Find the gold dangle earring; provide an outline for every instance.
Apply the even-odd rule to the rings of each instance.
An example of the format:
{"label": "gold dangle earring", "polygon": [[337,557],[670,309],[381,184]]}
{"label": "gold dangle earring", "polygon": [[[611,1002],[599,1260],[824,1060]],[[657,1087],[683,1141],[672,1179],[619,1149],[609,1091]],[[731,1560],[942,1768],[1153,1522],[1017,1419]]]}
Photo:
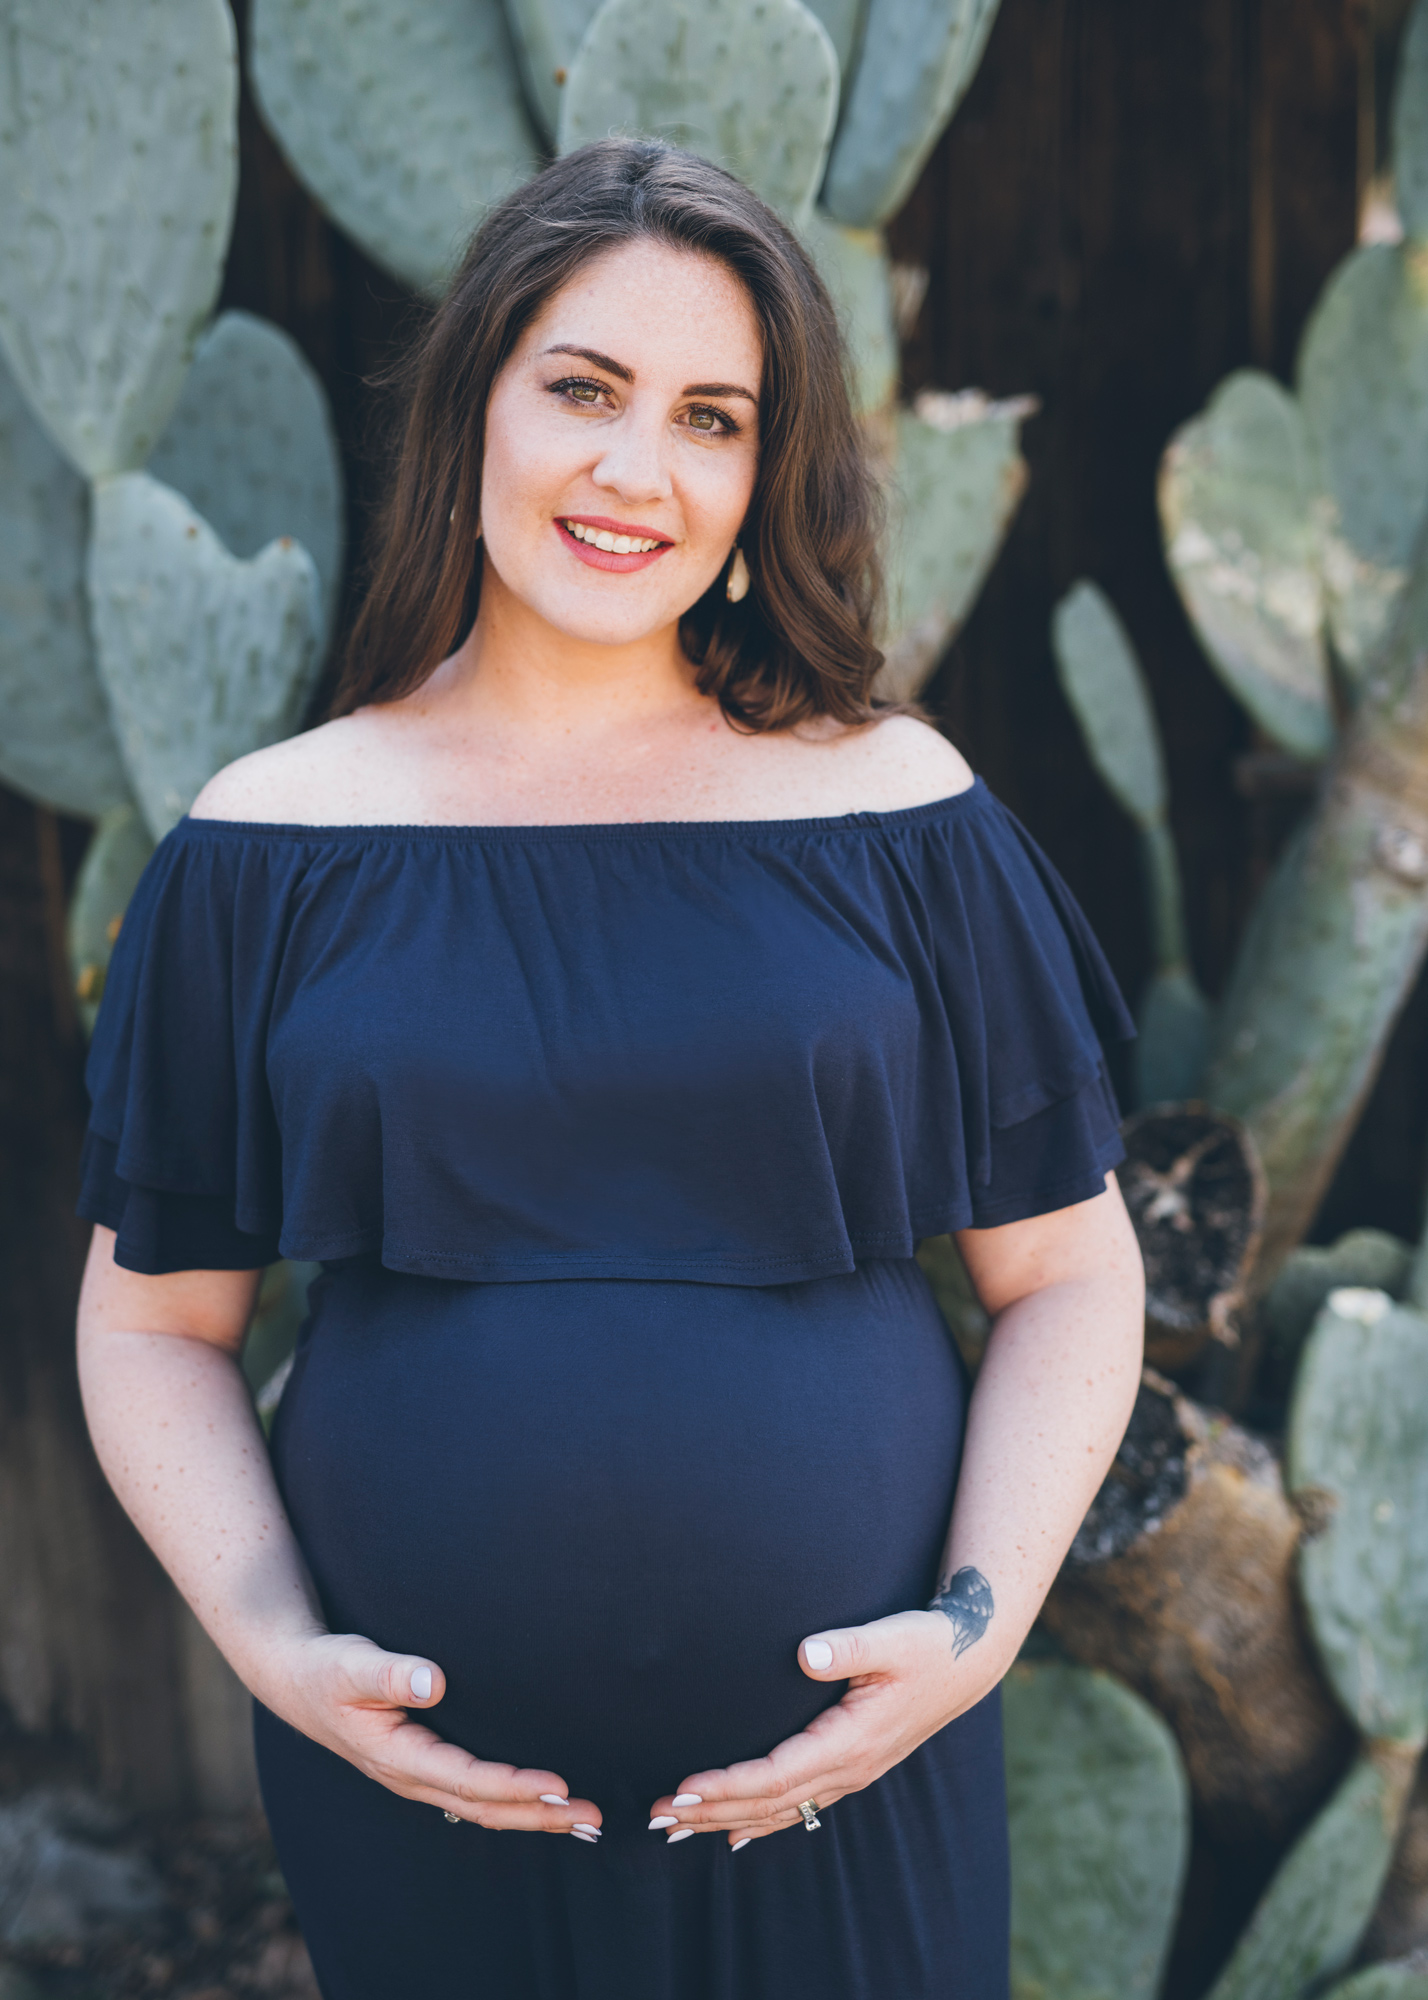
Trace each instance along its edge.
{"label": "gold dangle earring", "polygon": [[747,562],[741,547],[736,543],[726,585],[726,597],[732,603],[740,602],[748,593],[751,580]]}

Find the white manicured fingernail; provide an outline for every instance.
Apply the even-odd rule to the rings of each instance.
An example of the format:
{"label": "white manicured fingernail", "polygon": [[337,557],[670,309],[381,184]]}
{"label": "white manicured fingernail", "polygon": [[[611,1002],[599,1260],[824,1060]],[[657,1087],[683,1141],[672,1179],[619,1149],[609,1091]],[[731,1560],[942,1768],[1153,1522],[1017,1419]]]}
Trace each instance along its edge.
{"label": "white manicured fingernail", "polygon": [[587,1844],[599,1844],[599,1838],[596,1834],[579,1831],[572,1829],[572,1837]]}
{"label": "white manicured fingernail", "polygon": [[827,1669],[833,1662],[833,1649],[828,1643],[820,1640],[805,1641],[804,1648],[805,1659],[808,1665],[817,1670]]}
{"label": "white manicured fingernail", "polygon": [[542,1794],[540,1798],[540,1802],[555,1806],[567,1806],[569,1801],[567,1796]]}
{"label": "white manicured fingernail", "polygon": [[731,1852],[737,1852],[751,1842],[752,1836],[745,1836],[732,1844]]}
{"label": "white manicured fingernail", "polygon": [[601,1834],[602,1829],[589,1823],[573,1823],[572,1832],[593,1836],[598,1839]]}
{"label": "white manicured fingernail", "polygon": [[419,1667],[411,1671],[409,1684],[412,1698],[416,1700],[428,1700],[432,1693],[432,1675],[430,1667]]}
{"label": "white manicured fingernail", "polygon": [[677,1829],[678,1830],[667,1835],[667,1844],[672,1844],[692,1836],[697,1830],[691,1827]]}
{"label": "white manicured fingernail", "polygon": [[704,1803],[701,1795],[680,1793],[671,1801],[674,1808],[694,1806]]}
{"label": "white manicured fingernail", "polygon": [[677,1818],[670,1816],[658,1816],[651,1819],[647,1830],[661,1830],[678,1824]]}

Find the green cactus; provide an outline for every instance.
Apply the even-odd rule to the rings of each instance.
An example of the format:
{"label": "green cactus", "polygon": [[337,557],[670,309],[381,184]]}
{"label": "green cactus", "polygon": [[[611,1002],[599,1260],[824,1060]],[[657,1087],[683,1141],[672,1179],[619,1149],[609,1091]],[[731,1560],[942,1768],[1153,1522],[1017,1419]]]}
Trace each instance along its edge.
{"label": "green cactus", "polygon": [[1260,1304],[1267,1358],[1277,1375],[1284,1377],[1296,1359],[1319,1312],[1332,1291],[1344,1287],[1379,1289],[1396,1299],[1405,1297],[1414,1259],[1412,1246],[1380,1229],[1362,1228],[1345,1233],[1329,1246],[1301,1246],[1290,1254]]}
{"label": "green cactus", "polygon": [[1159,497],[1168,564],[1211,664],[1264,730],[1292,754],[1311,761],[1326,755],[1335,737],[1326,652],[1312,461],[1302,413],[1294,399],[1268,376],[1244,369],[1221,383],[1203,413],[1177,431],[1162,460]]}
{"label": "green cactus", "polygon": [[89,498],[83,482],[43,430],[4,365],[0,362],[0,696],[4,705],[4,726],[0,738],[0,778],[29,797],[69,813],[91,817],[130,798],[130,789],[93,659],[83,581]]}
{"label": "green cactus", "polygon": [[326,623],[330,630],[340,584],[344,529],[341,463],[324,390],[292,339],[275,326],[244,311],[222,313],[201,340],[177,406],[146,468],[152,476],[184,495],[234,556],[250,557],[283,534],[299,541],[312,557],[321,581]]}
{"label": "green cactus", "polygon": [[1015,1666],[1003,1685],[1012,1875],[1012,2000],[1154,2000],[1165,1968],[1190,1843],[1188,1785],[1174,1737],[1155,1711],[1110,1675],[1070,1665]]}
{"label": "green cactus", "polygon": [[195,340],[218,291],[236,189],[236,57],[233,19],[227,0],[66,0],[61,30],[51,0],[5,0],[6,83],[0,125],[0,343],[30,404],[77,468],[92,478],[142,465],[175,404]]}
{"label": "green cactus", "polygon": [[1339,1700],[1367,1736],[1420,1746],[1428,1739],[1428,1489],[1428,1317],[1377,1290],[1343,1287],[1330,1293],[1304,1346],[1290,1412],[1285,1473],[1292,1495],[1310,1494],[1321,1524],[1301,1550],[1301,1583],[1319,1653]]}
{"label": "green cactus", "polygon": [[867,9],[868,0],[805,0],[811,11],[817,16],[827,31],[837,57],[845,93],[852,76],[860,47]]}
{"label": "green cactus", "polygon": [[92,1033],[115,940],[129,899],[156,844],[137,807],[127,802],[110,809],[99,820],[77,877],[67,916],[67,948],[81,1024],[86,1035]]}
{"label": "green cactus", "polygon": [[851,391],[856,412],[861,416],[880,411],[892,404],[898,381],[899,355],[888,252],[881,232],[847,229],[834,222],[815,205],[800,231],[839,312],[849,354]]}
{"label": "green cactus", "polygon": [[1336,1986],[1325,1996],[1325,2000],[1428,2000],[1428,1970],[1415,1970],[1412,1966],[1401,1964],[1382,1964],[1369,1967]]}
{"label": "green cactus", "polygon": [[1428,8],[1420,4],[1411,12],[1400,48],[1391,119],[1391,145],[1396,206],[1408,238],[1420,241],[1428,240]]}
{"label": "green cactus", "polygon": [[1328,497],[1321,562],[1335,647],[1351,678],[1358,680],[1389,627],[1428,508],[1428,248],[1368,245],[1352,253],[1333,274],[1306,327],[1297,367],[1298,390]]}
{"label": "green cactus", "polygon": [[485,207],[527,179],[539,164],[537,139],[524,105],[515,56],[499,0],[348,0],[340,7],[308,4],[308,0],[253,0],[250,71],[263,118],[299,176],[318,201],[376,262],[419,291],[438,293]]}
{"label": "green cactus", "polygon": [[730,169],[795,225],[806,219],[823,175],[838,104],[838,62],[827,32],[800,0],[606,0],[585,35],[562,95],[559,142],[562,154],[614,132],[661,137]]}
{"label": "green cactus", "polygon": [[1370,1745],[1362,1752],[1332,1798],[1300,1838],[1278,1870],[1210,1996],[1210,2000],[1301,2000],[1349,1967],[1370,1918],[1392,1856],[1396,1833],[1415,1768],[1397,1745]]}
{"label": "green cactus", "polygon": [[295,541],[275,541],[248,562],[234,558],[178,493],[137,472],[96,486],[88,581],[99,666],[118,725],[120,744],[140,803],[156,839],[175,824],[209,776],[238,756],[287,736],[297,727],[316,671],[321,617],[319,584],[312,559]]}
{"label": "green cactus", "polygon": [[857,228],[885,223],[902,206],[977,69],[997,10],[998,0],[869,0],[860,61],[844,92],[844,106],[824,185],[823,203],[836,220]]}
{"label": "green cactus", "polygon": [[1059,682],[1078,721],[1090,758],[1109,789],[1140,830],[1154,945],[1155,970],[1140,1006],[1135,1054],[1137,1103],[1141,1105],[1184,1100],[1194,1094],[1208,1048],[1210,1006],[1190,973],[1178,860],[1167,816],[1167,787],[1160,735],[1141,667],[1127,634],[1105,595],[1093,584],[1082,580],[1056,606],[1052,627]]}
{"label": "green cactus", "polygon": [[553,145],[558,131],[563,87],[590,22],[602,0],[505,0],[506,17],[530,106],[545,142]]}
{"label": "green cactus", "polygon": [[1025,488],[1026,470],[1019,448],[1020,424],[1037,406],[1028,398],[992,402],[976,390],[954,395],[924,391],[911,410],[896,413],[896,457],[891,477],[888,566],[888,631],[883,643],[887,661],[879,680],[879,694],[902,699],[915,694],[925,682],[980,589]]}

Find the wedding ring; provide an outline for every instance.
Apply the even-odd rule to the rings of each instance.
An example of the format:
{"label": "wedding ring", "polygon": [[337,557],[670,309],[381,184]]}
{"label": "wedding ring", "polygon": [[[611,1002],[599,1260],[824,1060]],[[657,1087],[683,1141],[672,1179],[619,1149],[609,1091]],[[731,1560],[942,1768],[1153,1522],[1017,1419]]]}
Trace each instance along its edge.
{"label": "wedding ring", "polygon": [[806,1830],[811,1831],[820,1829],[822,1823],[818,1817],[819,1808],[816,1800],[811,1799],[799,1804],[797,1809],[802,1817]]}
{"label": "wedding ring", "polygon": [[461,1816],[449,1811],[444,1811],[443,1815],[446,1821],[453,1824],[461,1824]]}

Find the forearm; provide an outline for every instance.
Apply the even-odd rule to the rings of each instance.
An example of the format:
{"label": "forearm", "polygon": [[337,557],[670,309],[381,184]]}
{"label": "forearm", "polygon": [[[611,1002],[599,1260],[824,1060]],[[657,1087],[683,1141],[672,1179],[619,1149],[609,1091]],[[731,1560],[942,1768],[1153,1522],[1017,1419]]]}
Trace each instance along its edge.
{"label": "forearm", "polygon": [[1138,1288],[1113,1275],[1051,1284],[1008,1305],[996,1319],[971,1402],[961,1467],[939,1586],[958,1652],[976,1645],[976,1665],[1000,1675],[1015,1656],[1111,1463],[1133,1406],[1141,1369],[1142,1310]]}
{"label": "forearm", "polygon": [[263,1437],[236,1357],[208,1341],[170,1333],[86,1329],[82,1321],[79,1348],[81,1390],[97,1457],[121,1503],[225,1656],[251,1690],[259,1695],[284,1642],[324,1630],[317,1599],[278,1493]]}

